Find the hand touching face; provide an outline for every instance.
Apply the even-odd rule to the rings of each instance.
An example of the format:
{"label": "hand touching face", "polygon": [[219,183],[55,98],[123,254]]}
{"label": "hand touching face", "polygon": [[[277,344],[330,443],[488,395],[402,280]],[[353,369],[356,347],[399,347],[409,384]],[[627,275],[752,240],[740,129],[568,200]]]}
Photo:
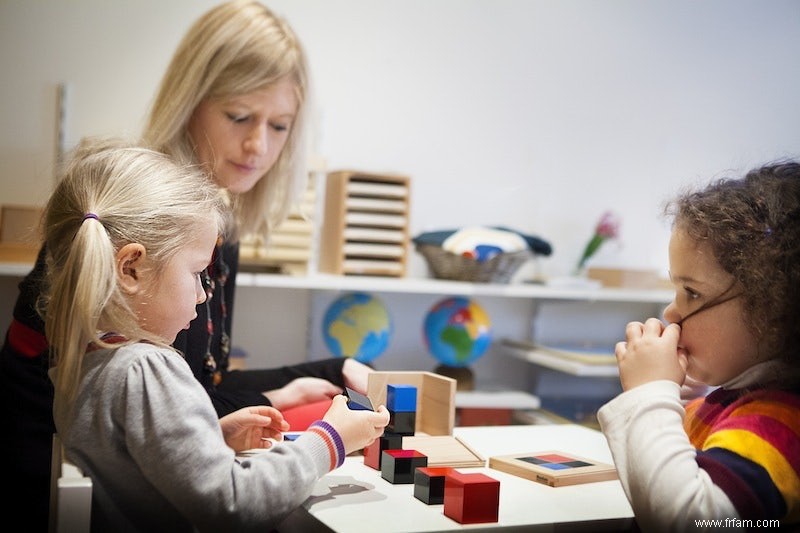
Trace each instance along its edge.
{"label": "hand touching face", "polygon": [[665,325],[657,318],[650,318],[644,323],[631,321],[626,328],[626,341],[617,344],[615,352],[618,362],[621,383],[624,391],[648,382],[665,379],[682,385],[686,375],[686,357],[678,348],[680,327],[675,324]]}

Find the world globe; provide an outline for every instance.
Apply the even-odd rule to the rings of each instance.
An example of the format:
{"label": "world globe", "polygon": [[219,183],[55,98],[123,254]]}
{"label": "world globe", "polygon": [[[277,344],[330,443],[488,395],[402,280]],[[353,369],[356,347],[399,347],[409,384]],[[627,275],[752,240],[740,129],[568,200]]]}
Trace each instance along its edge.
{"label": "world globe", "polygon": [[492,338],[490,319],[485,310],[473,300],[463,297],[450,297],[440,301],[431,308],[425,317],[423,331],[426,345],[430,353],[442,364],[449,367],[465,367],[482,356],[489,346]]}
{"label": "world globe", "polygon": [[322,322],[322,330],[324,342],[332,354],[337,357],[352,357],[363,363],[368,363],[382,354],[388,346],[393,333],[393,323],[385,306],[381,300],[368,293],[355,292],[340,296],[331,303],[324,314]]}

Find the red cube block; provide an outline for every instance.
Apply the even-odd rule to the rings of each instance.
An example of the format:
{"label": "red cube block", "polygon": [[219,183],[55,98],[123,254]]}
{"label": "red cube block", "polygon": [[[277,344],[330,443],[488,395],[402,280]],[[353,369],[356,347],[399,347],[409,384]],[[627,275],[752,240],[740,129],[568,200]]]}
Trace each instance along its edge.
{"label": "red cube block", "polygon": [[500,485],[499,481],[481,473],[461,473],[456,471],[447,474],[445,478],[444,507],[444,515],[463,524],[494,522],[498,522],[499,500],[499,493]]}

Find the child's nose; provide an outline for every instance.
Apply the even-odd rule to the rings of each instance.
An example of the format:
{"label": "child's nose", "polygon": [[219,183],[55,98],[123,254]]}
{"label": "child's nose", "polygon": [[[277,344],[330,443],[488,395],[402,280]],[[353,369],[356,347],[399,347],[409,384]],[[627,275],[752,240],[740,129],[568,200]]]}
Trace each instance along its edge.
{"label": "child's nose", "polygon": [[674,301],[667,305],[663,312],[663,319],[669,323],[676,323],[680,322],[682,317],[677,311]]}
{"label": "child's nose", "polygon": [[205,302],[207,298],[207,294],[201,279],[201,275],[198,275],[196,281],[196,303],[197,305],[201,304]]}

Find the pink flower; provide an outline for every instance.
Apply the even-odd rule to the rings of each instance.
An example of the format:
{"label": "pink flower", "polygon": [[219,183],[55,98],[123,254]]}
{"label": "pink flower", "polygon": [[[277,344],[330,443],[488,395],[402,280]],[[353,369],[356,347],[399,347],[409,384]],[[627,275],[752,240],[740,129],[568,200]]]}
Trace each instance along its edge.
{"label": "pink flower", "polygon": [[607,211],[601,217],[596,227],[595,232],[598,236],[608,239],[613,239],[618,237],[620,226],[620,219],[612,211]]}
{"label": "pink flower", "polygon": [[620,226],[620,219],[612,211],[606,211],[601,217],[592,236],[586,246],[576,268],[575,274],[580,273],[585,267],[588,260],[598,251],[600,247],[606,240],[617,238]]}

